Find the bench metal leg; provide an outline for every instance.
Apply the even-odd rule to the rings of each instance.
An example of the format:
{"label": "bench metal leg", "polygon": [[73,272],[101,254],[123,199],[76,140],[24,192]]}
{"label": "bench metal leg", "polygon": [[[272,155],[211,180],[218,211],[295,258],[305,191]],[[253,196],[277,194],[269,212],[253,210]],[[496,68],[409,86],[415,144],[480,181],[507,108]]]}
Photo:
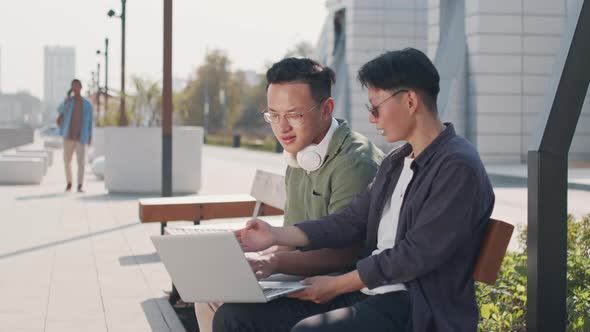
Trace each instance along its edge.
{"label": "bench metal leg", "polygon": [[162,222],[161,225],[161,235],[164,235],[165,227],[167,226],[167,222]]}

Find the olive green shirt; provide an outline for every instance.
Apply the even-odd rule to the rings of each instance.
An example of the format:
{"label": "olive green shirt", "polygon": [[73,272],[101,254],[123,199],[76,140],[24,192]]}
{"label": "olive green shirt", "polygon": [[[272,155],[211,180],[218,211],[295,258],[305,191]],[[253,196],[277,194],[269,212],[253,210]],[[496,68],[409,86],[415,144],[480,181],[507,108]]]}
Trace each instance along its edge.
{"label": "olive green shirt", "polygon": [[355,195],[364,191],[373,179],[383,158],[383,153],[365,137],[350,130],[345,120],[338,120],[339,126],[331,138],[323,165],[317,170],[309,173],[301,168],[288,167],[286,173],[287,200],[285,207],[284,225],[293,225],[305,220],[315,219],[341,211],[349,204]]}

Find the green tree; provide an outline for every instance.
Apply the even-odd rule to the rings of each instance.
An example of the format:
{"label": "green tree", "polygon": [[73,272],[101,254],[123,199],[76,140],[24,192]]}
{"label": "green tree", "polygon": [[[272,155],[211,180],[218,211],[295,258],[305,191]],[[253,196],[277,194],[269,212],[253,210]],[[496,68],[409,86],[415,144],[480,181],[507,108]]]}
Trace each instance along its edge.
{"label": "green tree", "polygon": [[[118,126],[119,120],[120,98],[119,96],[111,96],[108,100],[108,105],[106,105],[105,111],[101,111],[101,114],[99,115],[98,126]],[[126,110],[127,119],[129,120],[129,123],[134,123],[134,114],[131,107],[127,107]],[[127,94],[126,99],[126,104],[130,105],[131,100],[131,96]]]}
{"label": "green tree", "polygon": [[142,78],[134,75],[131,80],[135,91],[135,95],[130,96],[132,112],[134,116],[129,122],[137,126],[157,126],[161,125],[162,91],[160,82]]}
{"label": "green tree", "polygon": [[205,55],[205,64],[197,68],[194,78],[189,80],[185,89],[179,97],[178,104],[180,108],[180,112],[183,116],[183,122],[187,124],[205,126],[205,105],[208,101],[209,109],[207,122],[208,132],[223,132],[231,130],[234,120],[239,116],[240,108],[240,104],[241,86],[239,80],[235,81],[234,73],[229,70],[230,64],[230,60],[224,52],[219,50],[215,50]]}
{"label": "green tree", "polygon": [[267,124],[263,119],[261,113],[266,106],[266,81],[264,75],[259,74],[259,83],[252,86],[245,84],[243,86],[243,107],[240,118],[236,124],[236,129],[242,133],[259,134],[268,133],[269,129]]}

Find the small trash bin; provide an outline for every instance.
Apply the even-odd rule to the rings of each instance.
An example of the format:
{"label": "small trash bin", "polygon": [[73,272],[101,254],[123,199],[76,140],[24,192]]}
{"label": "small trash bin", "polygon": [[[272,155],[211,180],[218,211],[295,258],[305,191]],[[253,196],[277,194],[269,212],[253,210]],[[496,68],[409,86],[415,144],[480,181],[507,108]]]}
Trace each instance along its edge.
{"label": "small trash bin", "polygon": [[232,147],[237,148],[239,148],[241,145],[241,135],[233,135]]}

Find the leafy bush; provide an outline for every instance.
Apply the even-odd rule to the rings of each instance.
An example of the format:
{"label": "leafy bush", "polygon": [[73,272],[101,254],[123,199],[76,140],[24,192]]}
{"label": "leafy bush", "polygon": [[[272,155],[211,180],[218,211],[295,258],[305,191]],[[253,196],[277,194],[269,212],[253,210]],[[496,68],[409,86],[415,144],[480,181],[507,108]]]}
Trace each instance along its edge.
{"label": "leafy bush", "polygon": [[[526,228],[520,230],[519,243],[523,252],[509,252],[504,259],[496,284],[492,286],[477,284],[477,297],[480,310],[480,318],[479,331],[526,331],[526,260]],[[567,247],[567,331],[590,331],[590,218],[587,216],[576,222],[570,214],[568,218]]]}

